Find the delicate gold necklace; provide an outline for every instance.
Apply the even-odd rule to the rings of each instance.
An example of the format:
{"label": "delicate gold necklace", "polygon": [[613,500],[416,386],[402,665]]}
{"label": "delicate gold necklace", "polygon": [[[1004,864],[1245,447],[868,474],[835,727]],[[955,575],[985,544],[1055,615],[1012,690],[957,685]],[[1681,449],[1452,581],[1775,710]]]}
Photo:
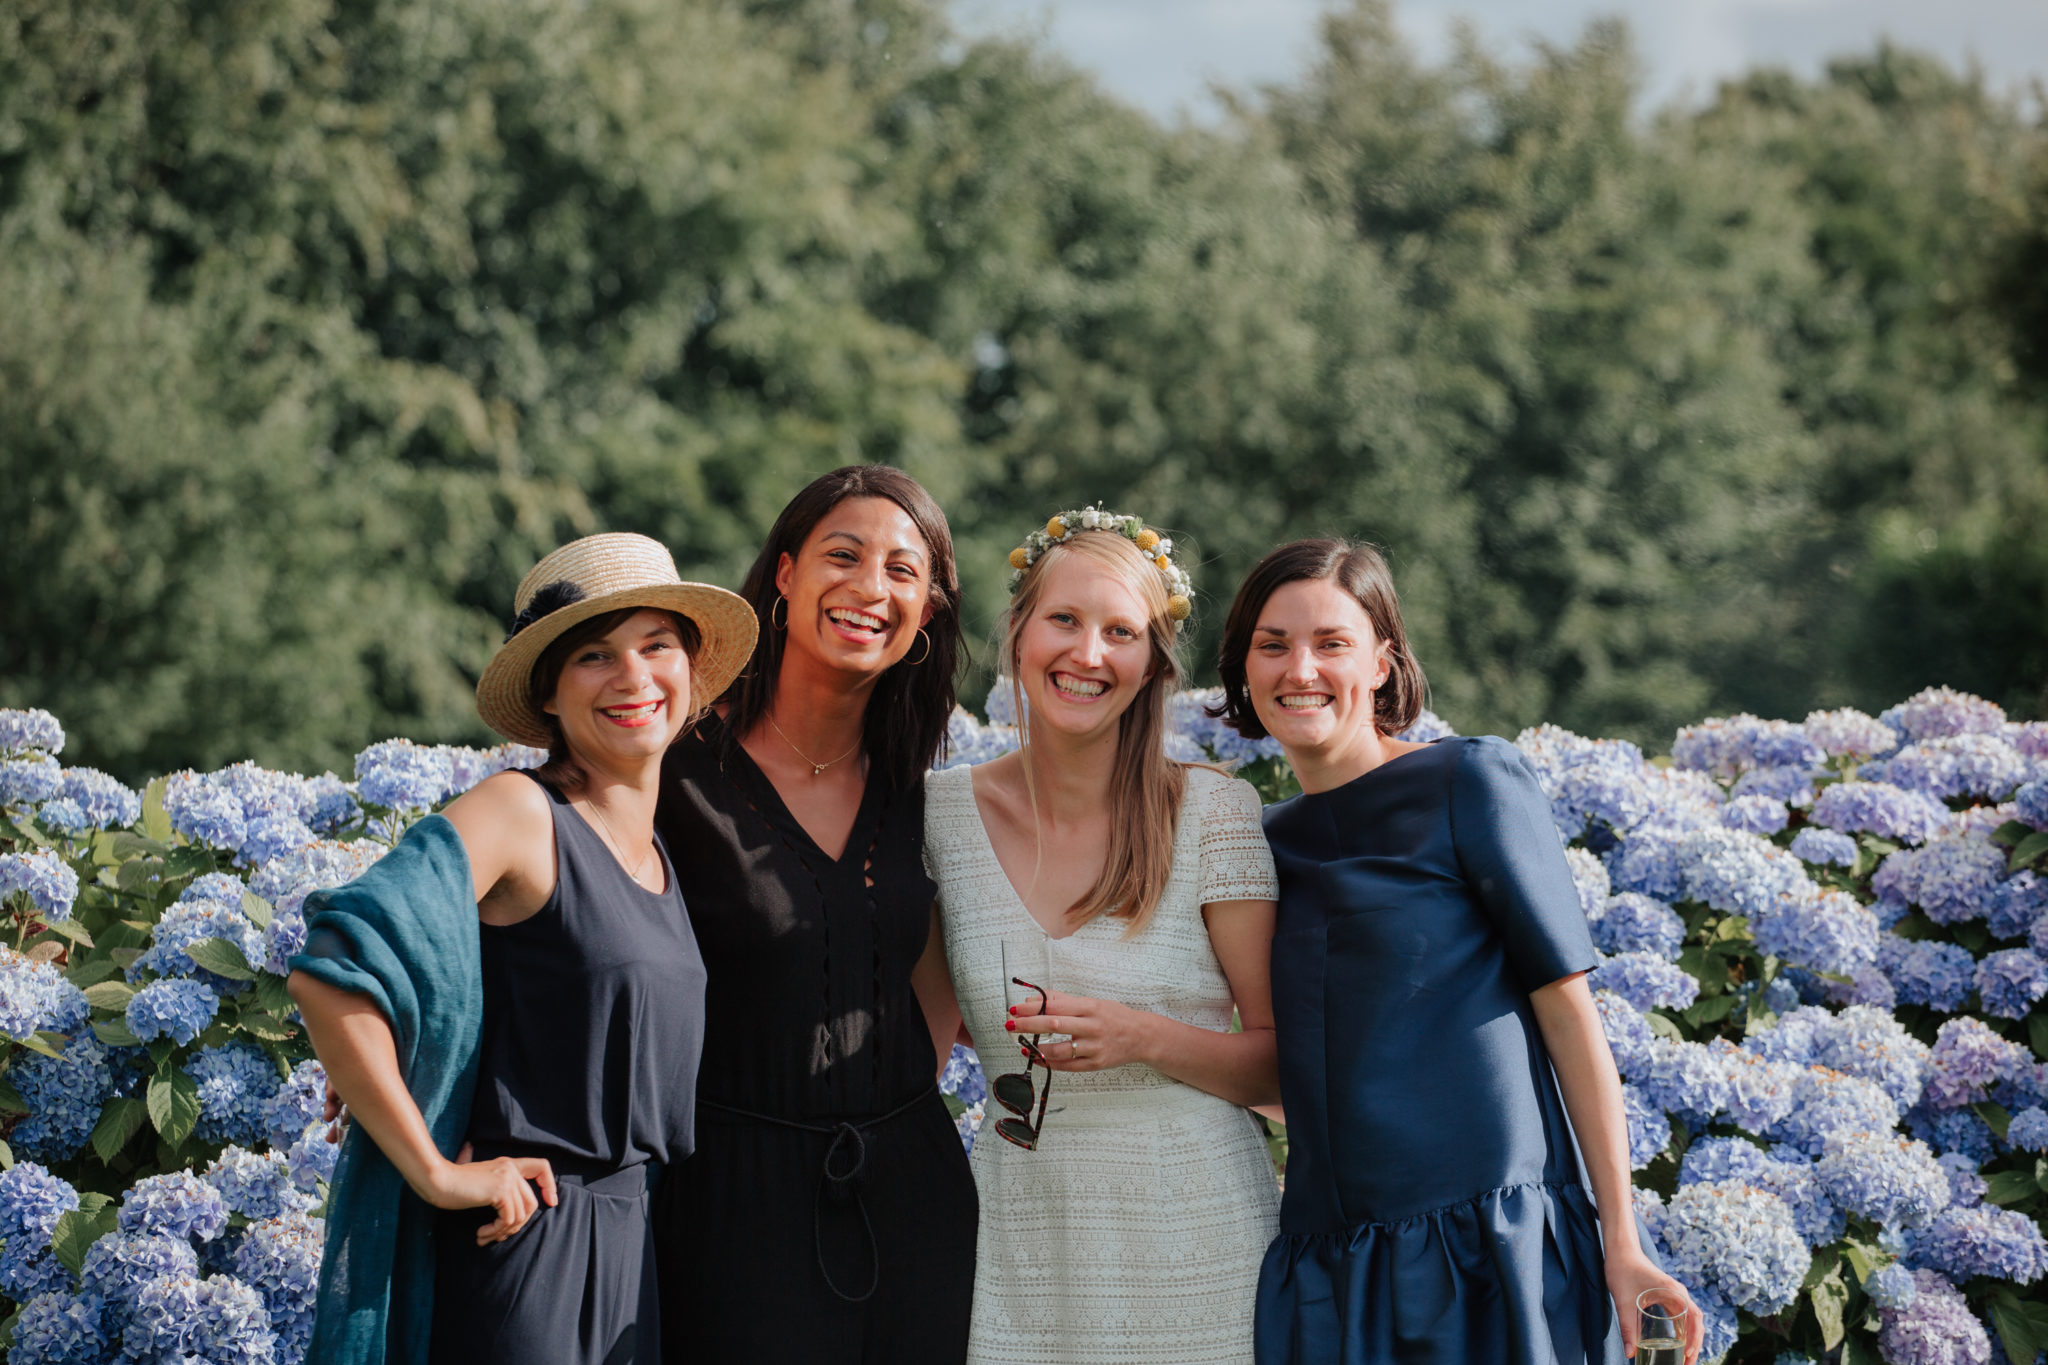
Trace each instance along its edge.
{"label": "delicate gold necklace", "polygon": [[[636,883],[645,887],[644,872],[648,857],[643,856],[638,866],[628,864],[621,843],[609,823],[601,807],[594,801],[586,799],[586,807],[596,814],[621,865]],[[654,852],[650,843],[649,855]]]}
{"label": "delicate gold necklace", "polygon": [[805,762],[811,765],[813,777],[821,775],[825,770],[849,757],[861,748],[861,742],[858,738],[854,745],[846,751],[832,759],[820,762],[812,758],[796,745],[774,720],[772,713],[764,713],[764,717],[775,731],[793,751]]}

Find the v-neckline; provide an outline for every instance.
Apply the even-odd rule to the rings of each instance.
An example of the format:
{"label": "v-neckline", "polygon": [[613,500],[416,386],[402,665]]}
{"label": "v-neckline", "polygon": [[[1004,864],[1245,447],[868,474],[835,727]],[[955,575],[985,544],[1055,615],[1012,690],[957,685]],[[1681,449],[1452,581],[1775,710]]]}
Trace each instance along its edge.
{"label": "v-neckline", "polygon": [[1010,900],[1018,912],[1049,942],[1059,942],[1074,937],[1102,916],[1098,916],[1058,935],[1052,934],[1030,909],[998,856],[975,790],[972,766],[963,767],[966,801],[973,814],[975,827],[981,838],[982,848],[1008,891]]}
{"label": "v-neckline", "polygon": [[750,781],[762,789],[774,810],[762,812],[774,823],[777,817],[795,830],[817,855],[836,868],[842,868],[857,848],[867,846],[860,837],[871,816],[871,809],[878,787],[872,763],[863,786],[861,799],[847,835],[845,846],[836,858],[826,851],[811,832],[788,806],[779,790],[723,719],[714,715],[722,730],[731,750],[743,761]]}

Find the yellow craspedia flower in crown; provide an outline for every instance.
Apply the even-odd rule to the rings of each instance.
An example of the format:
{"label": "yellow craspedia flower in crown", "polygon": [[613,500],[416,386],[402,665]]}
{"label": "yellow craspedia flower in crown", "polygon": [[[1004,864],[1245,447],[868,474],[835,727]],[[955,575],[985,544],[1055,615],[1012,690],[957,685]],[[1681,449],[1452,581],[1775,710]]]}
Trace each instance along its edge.
{"label": "yellow craspedia flower in crown", "polygon": [[1173,542],[1135,516],[1104,511],[1098,506],[1064,511],[1050,518],[1042,529],[1033,531],[1008,556],[1012,571],[1009,588],[1014,595],[1027,569],[1052,547],[1083,531],[1104,531],[1123,535],[1153,562],[1162,575],[1168,595],[1168,617],[1175,622],[1185,621],[1192,613],[1192,583],[1171,557]]}

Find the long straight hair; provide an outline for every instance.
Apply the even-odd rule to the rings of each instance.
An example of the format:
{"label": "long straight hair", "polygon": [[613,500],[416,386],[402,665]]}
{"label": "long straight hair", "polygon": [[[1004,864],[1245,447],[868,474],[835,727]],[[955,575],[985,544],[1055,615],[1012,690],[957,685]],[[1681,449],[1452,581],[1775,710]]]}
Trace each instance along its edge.
{"label": "long straight hair", "polygon": [[1036,794],[1031,775],[1029,719],[1018,682],[1021,634],[1038,607],[1048,566],[1065,556],[1086,559],[1118,575],[1145,604],[1153,674],[1121,717],[1109,791],[1109,845],[1104,863],[1093,885],[1065,913],[1074,928],[1101,914],[1127,920],[1126,939],[1142,931],[1156,909],[1170,878],[1178,817],[1186,786],[1186,767],[1166,756],[1169,697],[1181,681],[1177,623],[1169,616],[1167,590],[1157,566],[1125,536],[1113,531],[1080,531],[1045,551],[1025,572],[1005,617],[1004,656],[1016,700],[1025,779],[1036,823]]}
{"label": "long straight hair", "polygon": [[944,514],[926,490],[908,475],[886,465],[843,466],[813,480],[782,509],[740,590],[761,622],[753,659],[724,693],[728,730],[734,738],[752,729],[771,710],[777,688],[787,635],[774,622],[774,608],[781,595],[775,581],[782,555],[795,558],[819,522],[843,500],[862,497],[883,497],[900,508],[918,529],[929,555],[928,592],[932,618],[921,627],[930,643],[926,653],[909,655],[886,671],[867,700],[861,740],[873,774],[879,774],[892,791],[917,783],[935,761],[956,701],[956,680],[963,662],[963,639],[959,616],[960,594],[953,543]]}

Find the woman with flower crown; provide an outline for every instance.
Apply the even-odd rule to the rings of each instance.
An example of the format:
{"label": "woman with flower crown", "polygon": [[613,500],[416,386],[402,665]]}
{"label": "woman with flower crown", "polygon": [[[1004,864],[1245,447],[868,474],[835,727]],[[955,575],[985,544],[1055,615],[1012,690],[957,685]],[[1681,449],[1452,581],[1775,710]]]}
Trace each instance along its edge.
{"label": "woman with flower crown", "polygon": [[[939,890],[948,965],[965,1022],[992,1076],[1013,1043],[1011,1074],[995,1078],[983,1131],[971,1159],[982,1202],[968,1360],[983,1364],[1249,1362],[1258,1259],[1276,1227],[1277,1189],[1264,1143],[1247,1107],[1278,1096],[1267,972],[1276,885],[1252,787],[1210,768],[1171,761],[1165,749],[1167,700],[1180,676],[1174,645],[1190,596],[1167,542],[1137,519],[1090,509],[1059,514],[1018,549],[1002,657],[1021,723],[1022,749],[985,764],[937,772],[926,783],[926,849]],[[1006,1002],[1006,940],[1013,964],[1032,957],[1048,977],[1014,1009]]]}

